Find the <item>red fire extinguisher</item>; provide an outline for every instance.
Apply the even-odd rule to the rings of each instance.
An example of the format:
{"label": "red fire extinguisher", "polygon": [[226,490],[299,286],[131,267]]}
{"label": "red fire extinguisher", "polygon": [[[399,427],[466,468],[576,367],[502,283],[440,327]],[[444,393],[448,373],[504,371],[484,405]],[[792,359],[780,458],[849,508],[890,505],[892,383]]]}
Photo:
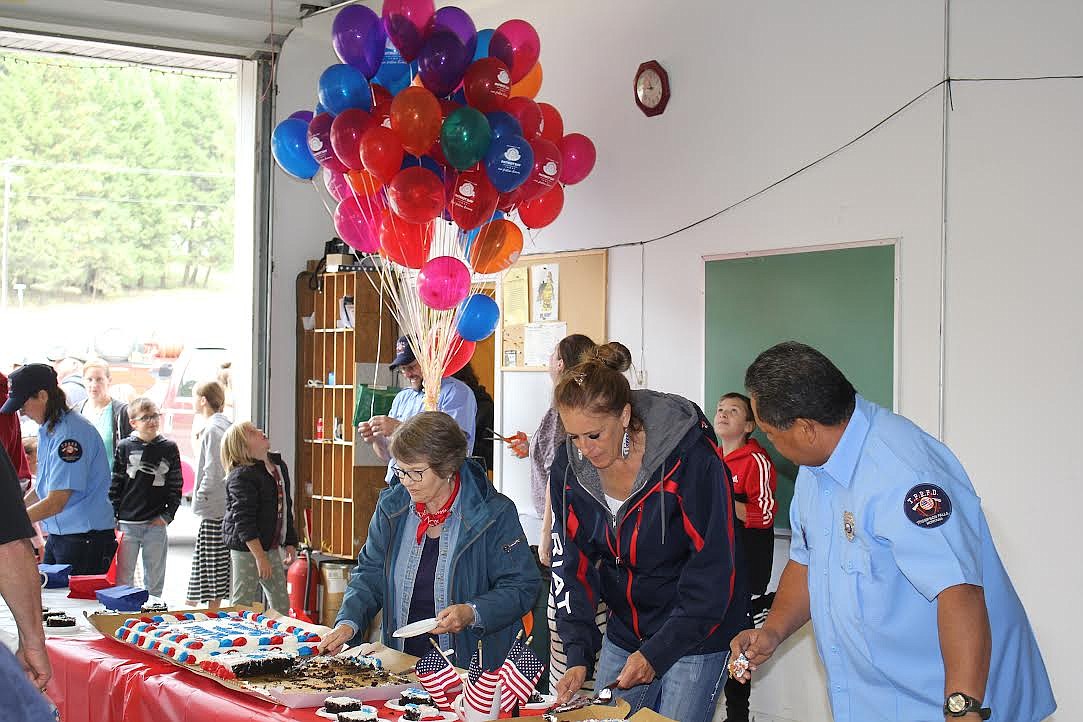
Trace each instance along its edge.
{"label": "red fire extinguisher", "polygon": [[287,571],[287,586],[290,602],[290,616],[303,621],[314,623],[319,623],[318,601],[319,597],[319,572],[317,564],[311,560],[310,550],[302,548],[298,552],[297,558],[290,566]]}

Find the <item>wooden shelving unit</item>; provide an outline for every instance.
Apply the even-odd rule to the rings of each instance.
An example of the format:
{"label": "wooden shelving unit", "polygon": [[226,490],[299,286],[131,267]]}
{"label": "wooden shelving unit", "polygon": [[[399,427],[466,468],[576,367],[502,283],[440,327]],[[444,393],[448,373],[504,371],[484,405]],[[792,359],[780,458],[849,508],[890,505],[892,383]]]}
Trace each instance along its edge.
{"label": "wooden shelving unit", "polygon": [[[311,509],[310,545],[323,554],[353,559],[363,545],[379,493],[385,488],[386,467],[362,449],[354,449],[355,433],[352,423],[359,364],[388,364],[392,360],[398,329],[388,310],[380,308],[378,273],[371,274],[371,284],[363,272],[316,273],[317,261],[310,261],[306,271],[297,277],[297,453],[295,474],[298,488],[297,517],[298,529],[304,529],[304,510]],[[343,327],[340,317],[340,300],[346,295],[354,298],[353,328]],[[382,321],[382,342],[377,359],[378,337]],[[307,331],[303,319],[312,316],[313,324]]]}

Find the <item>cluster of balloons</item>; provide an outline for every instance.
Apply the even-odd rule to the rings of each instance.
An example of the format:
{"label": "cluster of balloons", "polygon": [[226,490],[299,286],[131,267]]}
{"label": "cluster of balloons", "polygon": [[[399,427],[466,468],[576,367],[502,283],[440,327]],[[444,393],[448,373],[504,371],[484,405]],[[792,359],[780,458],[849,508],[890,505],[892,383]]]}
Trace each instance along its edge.
{"label": "cluster of balloons", "polygon": [[[357,250],[418,271],[417,294],[426,305],[437,310],[456,309],[460,348],[493,334],[499,315],[496,303],[483,294],[469,295],[472,273],[495,274],[510,268],[523,249],[523,232],[507,215],[516,214],[525,228],[542,228],[552,223],[563,210],[565,187],[587,178],[597,158],[591,139],[579,133],[565,134],[560,112],[548,103],[534,101],[543,80],[538,34],[529,22],[517,18],[478,32],[469,14],[454,5],[435,9],[433,0],[384,0],[381,17],[368,7],[353,4],[342,9],[333,22],[332,45],[341,62],[329,67],[319,76],[317,109],[298,111],[274,128],[271,151],[285,172],[308,181],[322,172],[326,189],[338,203],[333,216],[339,237]],[[454,256],[429,257],[437,221],[454,222],[469,266]]]}

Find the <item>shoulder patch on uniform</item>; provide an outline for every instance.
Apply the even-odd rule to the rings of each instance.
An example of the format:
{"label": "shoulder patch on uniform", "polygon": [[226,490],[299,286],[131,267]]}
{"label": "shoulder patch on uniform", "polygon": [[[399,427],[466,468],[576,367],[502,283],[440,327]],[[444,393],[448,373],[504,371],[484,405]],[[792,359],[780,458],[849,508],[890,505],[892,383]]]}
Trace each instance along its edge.
{"label": "shoulder patch on uniform", "polygon": [[68,438],[62,441],[58,446],[58,455],[61,460],[67,463],[73,463],[81,459],[83,452],[82,446],[77,440]]}
{"label": "shoulder patch on uniform", "polygon": [[943,489],[933,484],[921,484],[911,488],[907,493],[904,502],[903,509],[908,519],[917,526],[924,528],[935,528],[945,524],[952,514],[952,504],[950,499]]}

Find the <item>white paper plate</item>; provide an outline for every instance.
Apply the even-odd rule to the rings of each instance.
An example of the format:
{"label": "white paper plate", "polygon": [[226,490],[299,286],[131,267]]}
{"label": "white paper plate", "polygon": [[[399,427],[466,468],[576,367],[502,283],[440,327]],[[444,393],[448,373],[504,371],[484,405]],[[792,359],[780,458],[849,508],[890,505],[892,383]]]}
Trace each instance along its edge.
{"label": "white paper plate", "polygon": [[520,711],[528,711],[543,712],[553,705],[557,699],[556,695],[546,694],[539,694],[544,702],[538,703],[527,703],[520,706]]}
{"label": "white paper plate", "polygon": [[[316,715],[326,719],[333,720],[337,722],[338,717],[336,713],[330,713],[326,711],[322,706],[318,709],[314,711]],[[383,718],[377,718],[378,722],[391,722],[393,721]]]}
{"label": "white paper plate", "polygon": [[397,638],[407,638],[421,635],[431,631],[439,625],[435,617],[427,619],[421,620],[403,626],[393,632],[393,636]]}
{"label": "white paper plate", "polygon": [[88,632],[93,630],[87,627],[80,625],[77,618],[75,626],[61,627],[52,627],[46,626],[43,621],[43,628],[46,636],[69,636]]}
{"label": "white paper plate", "polygon": [[[404,712],[407,708],[396,701],[401,698],[401,694],[384,702],[384,706],[385,708],[399,712]],[[436,709],[436,705],[431,705],[432,709]],[[431,706],[429,705],[418,705],[421,706]]]}

